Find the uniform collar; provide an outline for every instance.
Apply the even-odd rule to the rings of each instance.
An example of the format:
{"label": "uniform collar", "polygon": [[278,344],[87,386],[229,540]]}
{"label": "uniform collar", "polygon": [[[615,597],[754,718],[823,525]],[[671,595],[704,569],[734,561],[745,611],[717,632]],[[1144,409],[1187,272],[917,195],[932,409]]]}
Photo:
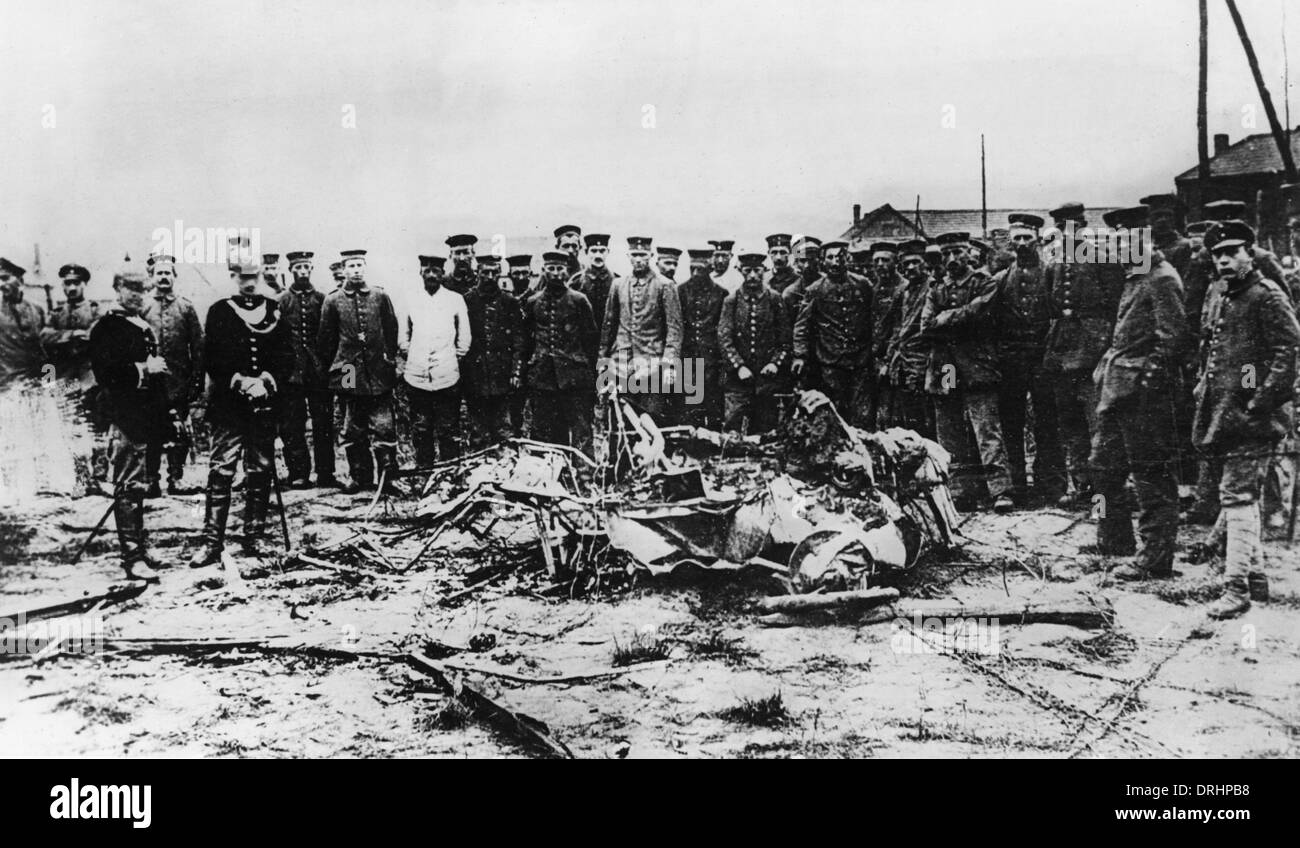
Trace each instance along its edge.
{"label": "uniform collar", "polygon": [[363,283],[360,287],[353,289],[344,286],[343,290],[346,294],[355,296],[359,294],[362,295],[369,294],[370,290],[368,283]]}
{"label": "uniform collar", "polygon": [[1227,296],[1235,298],[1263,279],[1263,275],[1258,268],[1252,267],[1250,271],[1244,276],[1240,277],[1236,277],[1228,281],[1225,292]]}
{"label": "uniform collar", "polygon": [[174,292],[167,292],[157,291],[154,296],[154,299],[165,304],[169,304],[176,300],[176,296]]}

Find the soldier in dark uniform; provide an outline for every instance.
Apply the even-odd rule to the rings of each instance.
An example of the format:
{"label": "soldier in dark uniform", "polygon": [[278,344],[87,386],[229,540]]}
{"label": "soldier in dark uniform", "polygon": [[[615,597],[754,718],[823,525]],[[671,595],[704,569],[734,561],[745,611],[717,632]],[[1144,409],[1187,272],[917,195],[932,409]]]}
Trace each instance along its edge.
{"label": "soldier in dark uniform", "polygon": [[582,268],[579,259],[583,246],[582,233],[580,226],[567,224],[556,228],[554,232],[556,249],[567,254],[568,279],[581,272]]}
{"label": "soldier in dark uniform", "polygon": [[[969,234],[955,231],[936,238],[945,260],[945,276],[931,285],[922,317],[922,331],[933,347],[925,386],[934,399],[938,442],[952,454],[952,482],[955,501],[960,509],[975,509],[983,500],[981,489],[986,488],[996,512],[1006,512],[1014,507],[1010,496],[1011,482],[1000,420],[997,387],[1001,379],[993,330],[998,286],[986,273],[970,268]],[[971,430],[978,455],[972,454]]]}
{"label": "soldier in dark uniform", "polygon": [[595,316],[598,329],[603,332],[603,328],[606,305],[611,287],[619,275],[612,273],[607,266],[609,235],[592,233],[584,237],[586,247],[587,267],[571,277],[568,283],[570,287],[584,294],[588,300]]}
{"label": "soldier in dark uniform", "polygon": [[1153,194],[1140,199],[1138,204],[1147,206],[1149,210],[1153,244],[1182,279],[1186,278],[1194,251],[1190,240],[1179,232],[1178,225],[1180,201],[1175,194]]}
{"label": "soldier in dark uniform", "polygon": [[596,378],[595,369],[599,337],[591,306],[585,295],[568,286],[568,253],[548,250],[543,256],[543,287],[523,304],[524,317],[516,385],[529,391],[532,401],[532,437],[537,440],[570,445],[592,457],[592,408],[590,396]]}
{"label": "soldier in dark uniform", "polygon": [[[897,271],[898,247],[894,243],[881,241],[871,244],[869,277],[872,281],[873,297],[873,321],[872,336],[877,362],[883,353],[888,340],[885,323],[889,316],[893,302],[905,283]],[[869,429],[877,429],[879,425],[879,410],[890,405],[891,384],[887,374],[878,371],[870,405],[863,423]]]}
{"label": "soldier in dark uniform", "polygon": [[792,323],[798,316],[802,308],[805,291],[821,278],[822,272],[821,264],[822,240],[806,235],[793,245],[793,262],[797,277],[795,281],[787,286],[781,293],[785,310]]}
{"label": "soldier in dark uniform", "polygon": [[780,295],[798,280],[799,275],[791,264],[791,253],[792,239],[791,235],[783,233],[767,235],[768,260],[772,266],[765,284]]}
{"label": "soldier in dark uniform", "polygon": [[41,333],[47,318],[41,307],[26,300],[24,296],[23,279],[27,270],[0,256],[0,389],[17,380],[41,380],[47,360],[41,341]]}
{"label": "soldier in dark uniform", "polygon": [[86,481],[87,493],[104,494],[101,483],[107,483],[108,477],[106,434],[102,418],[89,355],[89,332],[99,315],[99,304],[85,297],[85,288],[91,277],[89,270],[75,263],[69,263],[58,269],[66,300],[50,313],[47,326],[41,332],[42,345],[52,358],[56,375],[64,387],[69,404],[84,423],[91,435],[92,443],[89,467],[85,467],[85,459],[79,456],[75,459],[80,466],[79,476]]}
{"label": "soldier in dark uniform", "polygon": [[931,346],[922,333],[922,318],[930,287],[930,277],[925,261],[925,240],[913,239],[899,245],[903,284],[894,297],[881,327],[883,338],[876,343],[880,377],[888,381],[891,389],[878,414],[879,428],[899,427],[913,430],[930,439],[935,439],[932,405],[925,389]]}
{"label": "soldier in dark uniform", "polygon": [[478,240],[476,236],[469,234],[460,234],[448,237],[445,242],[449,249],[452,266],[452,274],[444,277],[442,283],[447,289],[463,296],[467,292],[476,284],[477,278],[475,268],[475,246]]}
{"label": "soldier in dark uniform", "polygon": [[[512,290],[519,302],[521,321],[523,302],[539,290],[534,284],[531,268],[532,255],[517,255],[507,258],[510,267],[509,274],[512,284]],[[508,404],[511,435],[516,438],[523,437],[525,430],[525,414],[528,398],[526,391],[512,388]]]}
{"label": "soldier in dark uniform", "polygon": [[461,364],[461,382],[468,412],[477,437],[492,445],[505,439],[507,428],[507,409],[512,389],[512,378],[519,372],[515,361],[520,344],[522,314],[518,299],[511,293],[501,289],[491,268],[499,268],[498,256],[486,255],[479,259],[479,284],[463,296],[469,320],[471,341],[468,353]]}
{"label": "soldier in dark uniform", "polygon": [[334,290],[337,290],[343,286],[344,280],[343,263],[339,261],[330,264],[330,270],[334,284]]}
{"label": "soldier in dark uniform", "polygon": [[[1185,280],[1185,307],[1188,312],[1189,328],[1192,338],[1200,340],[1202,350],[1210,332],[1211,315],[1217,315],[1218,301],[1225,289],[1225,282],[1220,278],[1209,250],[1203,246],[1190,258],[1188,274]],[[1190,523],[1213,524],[1219,515],[1218,486],[1223,470],[1216,455],[1203,455],[1197,459],[1195,499],[1186,516]],[[1255,243],[1249,247],[1256,268],[1267,279],[1277,284],[1285,291],[1291,290],[1294,305],[1296,290],[1289,286],[1290,280],[1285,270],[1274,254]],[[1240,220],[1246,213],[1245,203],[1224,199],[1205,204],[1202,208],[1205,215],[1210,216],[1209,224]],[[1276,517],[1282,505],[1277,497],[1280,480],[1270,474],[1266,487],[1265,503]],[[1194,351],[1185,365],[1184,375],[1192,382],[1196,370],[1203,367],[1204,363],[1194,361]],[[1281,496],[1289,501],[1289,490]],[[1184,413],[1184,420],[1190,420],[1190,413]]]}
{"label": "soldier in dark uniform", "polygon": [[1300,328],[1288,294],[1256,270],[1250,248],[1256,240],[1252,229],[1240,221],[1214,225],[1205,238],[1225,287],[1208,339],[1205,370],[1196,388],[1197,405],[1193,438],[1199,448],[1219,455],[1221,464],[1220,499],[1227,535],[1223,596],[1208,610],[1212,618],[1231,618],[1250,608],[1250,582],[1262,578],[1259,507],[1266,475],[1282,440],[1293,433],[1297,360],[1300,355]]}
{"label": "soldier in dark uniform", "polygon": [[1066,240],[1048,246],[1048,259],[1044,266],[1051,321],[1045,344],[1043,371],[1054,390],[1055,405],[1070,490],[1057,502],[1065,508],[1091,506],[1090,457],[1092,436],[1096,428],[1097,389],[1092,373],[1108,346],[1124,282],[1123,268],[1113,262],[1078,262],[1074,248],[1080,236],[1074,234],[1088,225],[1082,203],[1065,203],[1050,213]]}
{"label": "soldier in dark uniform", "polygon": [[628,252],[633,274],[627,278],[617,278],[610,288],[602,326],[601,355],[612,368],[624,397],[662,426],[673,424],[671,396],[682,375],[677,372],[681,362],[682,318],[676,285],[656,275],[650,267],[651,237],[632,236],[628,238]]}
{"label": "soldier in dark uniform", "polygon": [[999,362],[999,409],[1013,485],[1012,496],[1021,506],[1029,506],[1026,461],[1026,432],[1028,401],[1033,400],[1034,489],[1040,503],[1054,504],[1067,490],[1055,399],[1055,380],[1042,368],[1051,318],[1047,277],[1039,248],[1039,232],[1044,222],[1041,217],[1024,212],[1009,215],[1010,241],[1015,251],[1015,262],[994,278],[1000,289],[995,311]]}
{"label": "soldier in dark uniform", "polygon": [[797,379],[808,362],[814,362],[818,370],[816,386],[830,398],[845,421],[856,426],[862,424],[869,404],[874,381],[872,361],[873,303],[870,280],[847,271],[847,244],[841,241],[827,242],[822,249],[823,277],[806,290],[800,312],[793,329],[793,355],[792,372]]}
{"label": "soldier in dark uniform", "polygon": [[942,252],[939,246],[930,240],[927,245],[925,256],[927,267],[931,275],[932,281],[936,282],[942,279],[944,272],[944,260]]}
{"label": "soldier in dark uniform", "polygon": [[462,395],[460,362],[468,356],[473,342],[469,317],[464,297],[444,285],[444,258],[437,256],[421,255],[420,260],[424,295],[417,297],[409,310],[405,345],[406,361],[403,379],[411,410],[413,435],[417,465],[424,467],[459,456],[460,411]]}
{"label": "soldier in dark uniform", "polygon": [[174,257],[162,254],[150,256],[145,265],[156,289],[144,315],[155,333],[161,357],[166,360],[169,369],[163,379],[167,391],[170,426],[160,441],[150,446],[147,456],[150,498],[161,497],[160,474],[163,453],[167,459],[167,492],[172,495],[189,495],[202,491],[197,487],[186,487],[181,482],[192,441],[188,423],[190,408],[202,398],[204,388],[203,329],[193,302],[174,293],[176,274]]}
{"label": "soldier in dark uniform", "polygon": [[862,276],[873,279],[870,247],[850,250],[848,268],[850,272]]}
{"label": "soldier in dark uniform", "polygon": [[377,465],[387,487],[396,492],[390,472],[396,470],[396,439],[392,401],[396,378],[396,361],[398,349],[398,323],[391,299],[382,288],[369,286],[365,281],[366,250],[343,251],[346,281],[343,288],[326,296],[322,305],[321,322],[317,340],[317,356],[322,365],[328,364],[329,389],[342,398],[344,410],[343,443],[352,479],[345,492],[354,493],[374,486],[374,470]]}
{"label": "soldier in dark uniform", "polygon": [[726,429],[764,434],[778,424],[779,406],[775,396],[781,385],[781,369],[790,352],[791,331],[780,294],[764,282],[764,255],[759,253],[741,253],[739,261],[744,280],[739,290],[728,295],[722,303],[717,332],[722,354],[729,366],[726,382]]}
{"label": "soldier in dark uniform", "polygon": [[741,275],[732,267],[734,240],[714,240],[707,242],[715,249],[711,261],[711,278],[729,293],[738,289],[742,280]]}
{"label": "soldier in dark uniform", "polygon": [[656,268],[659,274],[666,279],[674,281],[680,260],[681,250],[677,248],[660,246],[656,248]]}
{"label": "soldier in dark uniform", "polygon": [[703,393],[699,403],[684,402],[679,412],[683,423],[693,426],[717,429],[721,427],[724,413],[723,384],[724,363],[719,345],[719,320],[727,293],[709,274],[707,263],[698,263],[692,259],[690,278],[677,286],[677,295],[681,310],[682,326],[682,354],[684,367],[691,368],[696,361],[703,362]]}
{"label": "soldier in dark uniform", "polygon": [[[293,352],[293,365],[282,388],[284,416],[282,437],[290,488],[307,489],[314,459],[317,487],[337,488],[341,486],[335,475],[333,397],[329,390],[325,371],[317,357],[316,343],[325,295],[314,287],[311,281],[314,253],[297,250],[286,255],[293,282],[278,300],[281,319],[288,328]],[[312,425],[312,451],[308,450],[306,431],[308,418]]]}
{"label": "soldier in dark uniform", "polygon": [[281,391],[292,369],[294,357],[289,327],[282,321],[277,301],[257,292],[261,268],[254,262],[231,265],[231,276],[238,294],[215,302],[205,318],[204,366],[211,382],[206,419],[211,428],[211,446],[202,547],[188,563],[195,568],[219,563],[223,552],[234,476],[242,458],[244,473],[243,551],[247,556],[259,553],[258,541],[265,532],[269,499],[274,480],[274,442],[281,415]]}
{"label": "soldier in dark uniform", "polygon": [[[1147,210],[1141,206],[1107,212],[1104,223],[1121,232],[1121,258],[1128,268],[1110,345],[1095,371],[1099,389],[1096,430],[1092,445],[1093,484],[1101,497],[1096,546],[1102,554],[1127,555],[1135,546],[1131,521],[1132,505],[1124,484],[1131,472],[1138,500],[1138,531],[1143,543],[1135,565],[1116,568],[1112,573],[1118,580],[1171,576],[1178,521],[1178,495],[1174,467],[1173,403],[1178,387],[1181,357],[1187,340],[1182,287],[1176,272],[1146,242]],[[1139,261],[1144,254],[1153,263],[1145,273]]]}
{"label": "soldier in dark uniform", "polygon": [[144,527],[144,499],[146,491],[146,446],[157,440],[168,426],[166,390],[162,379],[168,366],[159,353],[152,329],[142,316],[151,282],[141,273],[125,273],[115,276],[114,287],[119,302],[93,325],[89,339],[90,359],[97,384],[103,393],[109,425],[109,449],[115,500],[113,506],[122,564],[128,578],[158,581],[156,570],[164,565],[149,554]]}

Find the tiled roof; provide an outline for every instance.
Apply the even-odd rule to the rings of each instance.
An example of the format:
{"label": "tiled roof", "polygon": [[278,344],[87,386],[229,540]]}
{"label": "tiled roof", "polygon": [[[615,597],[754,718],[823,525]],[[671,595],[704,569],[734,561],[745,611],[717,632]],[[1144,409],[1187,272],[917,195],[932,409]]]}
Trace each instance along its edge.
{"label": "tiled roof", "polygon": [[[1232,176],[1281,172],[1283,168],[1280,154],[1271,133],[1261,133],[1243,138],[1210,161],[1211,177]],[[1290,142],[1293,158],[1300,162],[1300,134],[1291,132]],[[1194,166],[1175,178],[1181,180],[1193,179],[1197,177],[1198,166]]]}
{"label": "tiled roof", "polygon": [[[981,209],[934,210],[921,209],[919,214],[923,236],[933,237],[946,232],[965,231],[979,238],[983,230]],[[900,214],[909,226],[915,219],[915,210],[901,211],[888,204],[884,205],[864,214],[858,226],[849,228],[840,238],[852,244],[857,241],[874,240],[880,237],[878,223]],[[988,209],[988,225],[990,230],[1007,228],[1007,215],[1017,212],[1031,212],[1040,216],[1050,224],[1051,218],[1048,210],[1016,208]],[[1086,216],[1090,225],[1101,226],[1103,214],[1117,207],[1106,206],[1102,207],[1087,207]]]}

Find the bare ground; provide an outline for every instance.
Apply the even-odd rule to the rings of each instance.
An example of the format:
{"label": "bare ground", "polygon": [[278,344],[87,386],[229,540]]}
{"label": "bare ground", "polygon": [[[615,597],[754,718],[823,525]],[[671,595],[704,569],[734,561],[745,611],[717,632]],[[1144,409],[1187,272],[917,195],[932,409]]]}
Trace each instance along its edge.
{"label": "bare ground", "polygon": [[[509,576],[444,607],[438,601],[464,588],[463,571],[484,564],[484,551],[472,538],[450,535],[425,565],[408,573],[351,575],[313,569],[281,571],[273,561],[238,560],[248,592],[233,593],[214,569],[191,571],[182,565],[201,523],[201,497],[152,500],[147,521],[157,551],[176,564],[157,587],[102,614],[111,649],[85,656],[0,657],[0,665],[0,756],[254,757],[531,756],[539,752],[513,734],[459,708],[432,680],[403,661],[406,652],[438,642],[451,665],[476,669],[464,678],[497,702],[542,721],[578,757],[985,757],[1295,757],[1300,739],[1300,548],[1266,545],[1273,600],[1236,621],[1208,623],[1203,604],[1218,592],[1207,566],[1181,563],[1177,580],[1116,587],[1105,577],[1106,562],[1075,552],[1094,535],[1090,523],[1056,511],[973,516],[963,532],[987,544],[968,547],[968,558],[925,568],[904,581],[904,596],[962,601],[1085,595],[1110,601],[1116,613],[1113,630],[1089,630],[1057,625],[1000,626],[998,654],[917,651],[910,624],[761,626],[749,599],[780,591],[778,583],[755,574],[679,574],[590,600],[543,597],[535,579]],[[76,567],[66,564],[108,501],[48,498],[23,511],[38,529],[23,561],[0,563],[0,610],[13,611],[100,592],[119,581],[110,526]],[[348,534],[344,521],[365,511],[365,499],[289,491],[285,496],[296,543],[321,544]],[[130,639],[244,640],[276,646],[161,653],[145,651]],[[396,547],[387,553],[397,561],[411,553]],[[1204,532],[1188,527],[1184,543]]]}

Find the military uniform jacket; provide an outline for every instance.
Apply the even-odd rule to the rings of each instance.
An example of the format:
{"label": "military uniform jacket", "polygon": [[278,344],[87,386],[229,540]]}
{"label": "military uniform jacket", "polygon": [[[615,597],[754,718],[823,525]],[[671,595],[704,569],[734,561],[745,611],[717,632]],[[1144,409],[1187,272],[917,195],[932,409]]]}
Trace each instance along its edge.
{"label": "military uniform jacket", "polygon": [[164,378],[169,404],[182,407],[199,398],[203,391],[203,355],[204,347],[203,330],[196,310],[189,300],[171,293],[165,296],[157,295],[148,301],[144,316],[154,330],[160,353],[169,368]]}
{"label": "military uniform jacket", "polygon": [[928,275],[915,282],[904,281],[904,286],[893,299],[884,327],[887,337],[882,353],[885,375],[894,387],[918,393],[924,391],[932,345],[922,334],[922,318],[931,283]]}
{"label": "military uniform jacket", "polygon": [[707,277],[693,277],[676,287],[682,319],[682,357],[687,358],[701,357],[707,365],[716,364],[721,358],[718,330],[724,302],[728,295],[725,289]]}
{"label": "military uniform jacket", "polygon": [[590,304],[585,295],[566,286],[547,285],[527,300],[523,308],[523,327],[520,336],[520,351],[518,359],[524,384],[531,390],[542,391],[594,390],[598,339],[598,333]]}
{"label": "military uniform jacket", "polygon": [[771,288],[779,294],[783,292],[799,280],[799,276],[792,266],[787,265],[783,268],[772,271],[768,273],[765,283]]}
{"label": "military uniform jacket", "polygon": [[807,290],[793,332],[793,348],[796,359],[813,359],[822,365],[869,370],[871,366],[873,321],[873,299],[870,281],[864,276],[848,273],[839,281],[825,275]]}
{"label": "military uniform jacket", "polygon": [[873,320],[872,339],[874,358],[880,362],[888,343],[890,329],[888,324],[894,304],[901,294],[906,285],[906,281],[901,274],[893,272],[879,279],[873,279]]}
{"label": "military uniform jacket", "polygon": [[281,394],[293,367],[293,353],[289,327],[281,319],[277,301],[259,294],[248,296],[234,296],[217,301],[209,310],[206,318],[204,360],[207,373],[211,379],[208,400],[207,419],[214,423],[237,427],[251,425],[255,406],[231,385],[234,376],[255,377],[268,373],[275,384],[269,397],[256,409],[272,414],[279,411]]}
{"label": "military uniform jacket", "polygon": [[328,363],[328,386],[331,391],[347,394],[366,395],[380,395],[390,391],[396,385],[396,357],[398,349],[398,322],[391,300],[381,287],[363,286],[356,290],[342,288],[326,296],[322,306],[320,330],[317,341],[317,353],[321,363]]}
{"label": "military uniform jacket", "polygon": [[743,285],[739,290],[726,296],[722,303],[717,335],[722,353],[734,373],[744,366],[756,375],[769,363],[781,368],[789,354],[791,334],[790,324],[780,294],[764,285],[752,293]]}
{"label": "military uniform jacket", "polygon": [[95,323],[90,333],[89,354],[96,382],[104,396],[109,419],[133,442],[144,443],[161,440],[169,429],[168,404],[163,375],[144,375],[143,366],[146,358],[159,354],[154,332],[147,321],[115,306]]}
{"label": "military uniform jacket", "polygon": [[1266,279],[1254,268],[1244,279],[1231,279],[1212,317],[1204,370],[1195,390],[1197,405],[1192,438],[1197,446],[1230,448],[1246,443],[1274,443],[1292,432],[1297,358],[1300,354],[1300,327],[1288,295],[1275,283]]}
{"label": "military uniform jacket", "polygon": [[519,301],[513,294],[496,287],[487,292],[477,286],[464,295],[470,326],[471,341],[468,354],[460,364],[462,386],[468,395],[490,397],[509,394],[511,390],[510,380],[519,370],[518,358],[521,354],[520,335],[522,331],[523,317]]}
{"label": "military uniform jacket", "polygon": [[1052,262],[1045,267],[1046,288],[1048,293],[1050,322],[1043,365],[1048,369],[1062,371],[1092,371],[1109,346],[1120,296],[1124,286],[1124,274],[1122,266],[1112,263]]}
{"label": "military uniform jacket", "polygon": [[[992,386],[1000,380],[995,333],[994,307],[999,288],[993,278],[977,269],[957,282],[946,276],[931,283],[922,315],[922,332],[932,347],[926,382],[927,391],[945,395],[953,388],[975,388]],[[954,369],[955,386],[948,379],[949,365]]]}
{"label": "military uniform jacket", "polygon": [[1179,275],[1180,279],[1186,279],[1194,253],[1191,241],[1186,237],[1175,234],[1163,243],[1154,245],[1164,260],[1170,264]]}
{"label": "military uniform jacket", "polygon": [[45,320],[44,312],[37,306],[25,300],[20,300],[15,303],[0,301],[0,387],[20,378],[40,379],[45,358],[40,336]]}
{"label": "military uniform jacket", "polygon": [[41,333],[43,345],[53,359],[58,377],[72,381],[83,387],[88,387],[94,383],[89,356],[89,346],[88,335],[80,338],[73,337],[78,332],[87,333],[99,317],[99,307],[96,302],[84,298],[75,304],[68,302],[63,303],[50,314],[48,325]]}
{"label": "military uniform jacket", "polygon": [[304,290],[293,285],[279,297],[280,320],[287,326],[293,354],[293,362],[287,378],[288,383],[310,389],[322,390],[326,387],[325,372],[318,358],[316,346],[325,294],[309,284]]}
{"label": "military uniform jacket", "polygon": [[620,279],[619,275],[612,273],[607,267],[601,270],[590,268],[579,271],[570,278],[568,285],[583,294],[588,300],[593,312],[598,331],[603,334],[607,303],[610,290],[615,280]]}
{"label": "military uniform jacket", "polygon": [[795,322],[801,313],[806,291],[823,277],[819,275],[811,280],[801,277],[796,277],[796,280],[781,292],[783,305],[791,323],[792,329]]}
{"label": "military uniform jacket", "polygon": [[[1190,323],[1190,331],[1196,333],[1215,290],[1218,277],[1211,252],[1203,247],[1194,252],[1189,260],[1187,275],[1183,277],[1185,296],[1185,309]],[[1286,292],[1290,293],[1294,306],[1300,295],[1288,279],[1287,273],[1274,253],[1255,245],[1251,249],[1256,268],[1265,278],[1278,284]]]}
{"label": "military uniform jacket", "polygon": [[1047,276],[1043,263],[1027,266],[1014,262],[994,278],[999,288],[995,312],[999,353],[1003,356],[1022,354],[1041,357],[1045,347],[1051,321]]}
{"label": "military uniform jacket", "polygon": [[1098,413],[1141,400],[1148,392],[1163,396],[1171,395],[1187,337],[1187,324],[1183,306],[1183,291],[1177,274],[1168,263],[1159,260],[1148,273],[1128,272],[1119,304],[1111,344],[1094,371],[1094,378],[1099,388]]}
{"label": "military uniform jacket", "polygon": [[617,278],[610,289],[602,330],[602,355],[620,359],[662,359],[674,364],[680,360],[682,337],[682,317],[675,284],[650,271],[645,278]]}

